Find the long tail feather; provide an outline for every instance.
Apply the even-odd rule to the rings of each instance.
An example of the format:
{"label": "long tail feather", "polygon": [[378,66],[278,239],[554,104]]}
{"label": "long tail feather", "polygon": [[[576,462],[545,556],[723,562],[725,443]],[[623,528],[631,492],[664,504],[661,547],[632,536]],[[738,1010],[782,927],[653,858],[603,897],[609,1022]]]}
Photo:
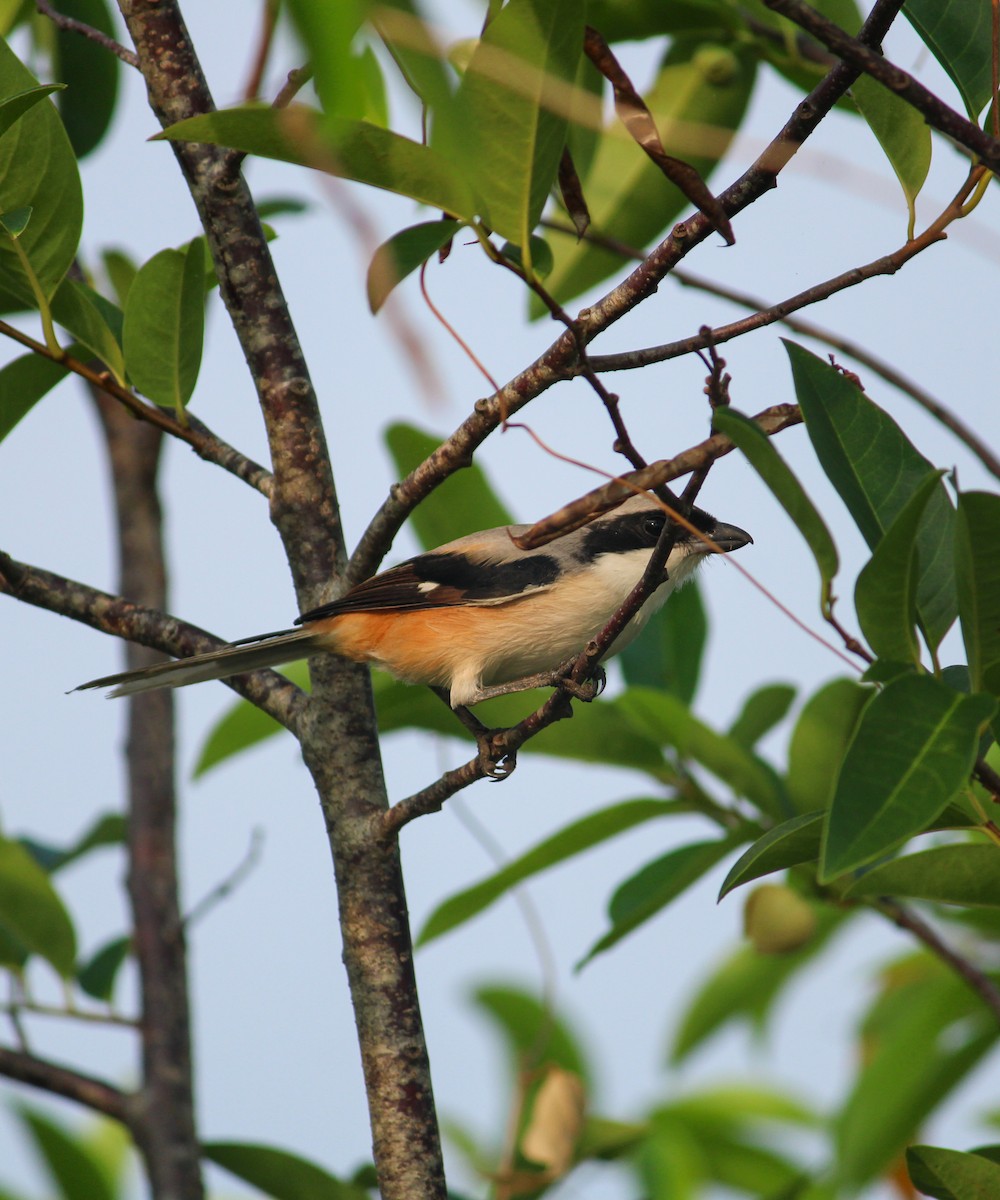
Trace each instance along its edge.
{"label": "long tail feather", "polygon": [[179,687],[210,680],[221,679],[263,668],[275,666],[306,657],[314,651],[313,636],[308,630],[300,629],[269,635],[262,641],[236,644],[217,650],[174,661],[160,663],[146,669],[107,676],[84,683],[73,690],[113,687],[109,697],[118,697],[166,687]]}

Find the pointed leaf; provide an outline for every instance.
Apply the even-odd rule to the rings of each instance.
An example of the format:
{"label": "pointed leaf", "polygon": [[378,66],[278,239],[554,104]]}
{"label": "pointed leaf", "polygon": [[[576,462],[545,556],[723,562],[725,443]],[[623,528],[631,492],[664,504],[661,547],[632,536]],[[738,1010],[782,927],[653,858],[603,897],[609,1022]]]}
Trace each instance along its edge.
{"label": "pointed leaf", "polygon": [[746,699],[740,713],[729,730],[729,736],[751,751],[759,741],[783,720],[795,698],[796,690],[792,685],[776,683],[764,685],[756,690]]}
{"label": "pointed leaf", "polygon": [[787,788],[794,807],[801,813],[808,814],[829,805],[843,758],[852,737],[862,710],[874,695],[874,690],[849,679],[836,679],[823,687],[807,701],[800,714],[792,735],[789,750]]}
{"label": "pointed leaf", "polygon": [[119,383],[125,383],[125,365],[122,347],[123,323],[122,311],[88,286],[74,279],[65,278],[52,297],[52,314],[55,320],[108,368]]}
{"label": "pointed leaf", "polygon": [[374,314],[378,312],[393,289],[451,239],[461,226],[457,221],[444,219],[408,227],[395,234],[377,249],[369,266],[367,277],[367,294],[370,311]]}
{"label": "pointed leaf", "polygon": [[[897,424],[836,369],[794,343],[786,341],[798,398],[812,443],[821,463],[872,550],[933,467],[911,444]],[[919,621],[931,650],[935,650],[957,615],[953,560],[954,510],[943,485],[939,484],[925,511],[917,541],[920,567],[917,595]]]}
{"label": "pointed leaf", "polygon": [[63,89],[65,84],[57,83],[36,86],[6,98],[0,104],[0,138],[8,131],[23,115],[48,96]]}
{"label": "pointed leaf", "polygon": [[985,690],[1000,697],[1000,556],[996,553],[1000,542],[1000,496],[979,492],[964,493],[959,499],[956,544],[959,604],[962,622],[962,632],[969,661],[970,681],[973,690]]}
{"label": "pointed leaf", "polygon": [[131,937],[117,937],[99,948],[77,972],[77,983],[89,995],[106,1003],[111,1003],[115,985],[120,969],[128,957],[132,946]]}
{"label": "pointed leaf", "polygon": [[824,606],[828,603],[830,586],[839,568],[839,560],[836,547],[825,523],[800,483],[772,443],[755,422],[732,408],[717,408],[713,417],[713,426],[731,439],[747,458],[781,504],[803,536],[812,552],[820,574],[822,586],[821,593]]}
{"label": "pointed leaf", "polygon": [[907,0],[903,12],[927,47],[958,87],[971,120],[975,121],[992,96],[992,27],[991,0]]}
{"label": "pointed leaf", "polygon": [[738,859],[728,874],[719,892],[720,901],[736,887],[766,875],[801,863],[810,862],[818,858],[825,812],[820,811],[797,816],[776,826],[761,837]]}
{"label": "pointed leaf", "polygon": [[61,849],[42,844],[31,838],[23,837],[19,839],[35,860],[47,873],[52,874],[95,849],[106,846],[123,844],[126,837],[126,820],[120,813],[107,813],[96,819],[77,840],[67,848]]}
{"label": "pointed leaf", "polygon": [[[66,85],[56,100],[60,114],[77,158],[82,159],[100,144],[111,125],[117,100],[121,61],[95,40],[81,35],[77,30],[56,28],[52,73]],[[60,0],[59,13],[113,38],[117,33],[107,0]]]}
{"label": "pointed leaf", "polygon": [[876,860],[927,827],[965,784],[978,750],[980,727],[996,711],[996,701],[985,695],[964,696],[929,676],[904,675],[890,682],[865,708],[839,775],[824,837],[820,876],[821,883]]}
{"label": "pointed leaf", "polygon": [[707,616],[697,581],[692,579],[681,588],[672,593],[667,602],[649,620],[640,639],[627,646],[619,657],[627,685],[664,689],[676,696],[686,704],[690,704],[696,693],[708,631]]}
{"label": "pointed leaf", "polygon": [[0,443],[46,394],[68,374],[67,368],[33,352],[12,360],[0,370]]}
{"label": "pointed leaf", "polygon": [[899,662],[920,662],[920,652],[915,633],[918,566],[917,540],[922,517],[944,471],[932,471],[916,489],[879,541],[871,558],[859,574],[855,589],[855,605],[860,625],[869,644],[879,658]]}
{"label": "pointed leaf", "polygon": [[116,1200],[115,1189],[102,1164],[81,1139],[40,1112],[22,1106],[17,1112],[29,1132],[62,1200]]}
{"label": "pointed leaf", "polygon": [[616,890],[609,903],[610,930],[594,943],[577,967],[582,967],[654,916],[696,882],[732,849],[739,839],[725,839],[694,843],[671,851],[643,867]]}
{"label": "pointed leaf", "polygon": [[317,1164],[282,1149],[253,1143],[209,1142],[201,1146],[205,1157],[275,1200],[369,1200],[368,1191],[351,1183],[339,1180]]}
{"label": "pointed leaf", "polygon": [[888,896],[902,896],[948,904],[975,906],[1000,907],[1000,851],[995,844],[968,844],[941,846],[879,865],[862,875],[847,891],[850,897]]}
{"label": "pointed leaf", "polygon": [[446,66],[444,52],[436,40],[433,26],[424,20],[413,0],[384,0],[369,13],[369,18],[398,66],[405,81],[426,108],[432,111],[447,108],[453,98],[452,75]]}
{"label": "pointed leaf", "polygon": [[444,119],[435,120],[431,144],[468,175],[483,204],[482,218],[499,234],[525,250],[555,180],[566,136],[569,99],[583,44],[583,7],[575,0],[510,0],[488,23],[470,59],[457,94]]}
{"label": "pointed leaf", "polygon": [[229,147],[260,156],[303,165],[409,197],[465,221],[472,221],[478,207],[464,175],[443,156],[433,149],[367,122],[333,117],[324,119],[314,110],[295,103],[282,110],[250,105],[189,118],[155,135],[170,140],[205,142]]}
{"label": "pointed leaf", "polygon": [[29,950],[42,956],[64,977],[69,978],[75,970],[76,938],[70,917],[45,872],[19,843],[0,837],[0,926]]}
{"label": "pointed leaf", "polygon": [[353,45],[367,6],[359,0],[343,0],[333,5],[315,4],[307,0],[288,0],[289,12],[302,41],[305,55],[313,69],[316,89],[326,114],[355,118],[365,114],[365,91],[360,60],[353,52]]}
{"label": "pointed leaf", "polygon": [[123,341],[126,365],[136,388],[156,404],[174,407],[179,413],[191,398],[200,368],[204,327],[204,252],[202,239],[194,239],[185,251],[169,249],[161,251],[140,268],[129,290],[124,318]]}
{"label": "pointed leaf", "polygon": [[915,219],[915,201],[926,179],[931,163],[931,130],[919,112],[892,92],[867,75],[862,75],[851,87],[851,96],[885,153],[900,183],[909,212],[908,231],[912,238]]}
{"label": "pointed leaf", "polygon": [[907,1168],[911,1181],[922,1194],[942,1200],[991,1200],[1000,1194],[1000,1165],[977,1153],[965,1153],[948,1149],[924,1145],[909,1146],[906,1151]]}
{"label": "pointed leaf", "polygon": [[591,814],[563,828],[482,881],[448,898],[437,906],[426,921],[415,942],[421,947],[479,914],[524,880],[589,849],[641,823],[676,811],[676,805],[668,801],[638,799],[614,805]]}

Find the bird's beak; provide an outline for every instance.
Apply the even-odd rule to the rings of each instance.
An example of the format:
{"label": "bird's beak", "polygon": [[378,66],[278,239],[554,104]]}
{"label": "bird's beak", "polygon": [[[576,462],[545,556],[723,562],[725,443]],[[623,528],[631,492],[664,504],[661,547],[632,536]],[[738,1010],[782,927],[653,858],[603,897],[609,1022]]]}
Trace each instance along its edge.
{"label": "bird's beak", "polygon": [[719,522],[710,536],[721,552],[727,553],[736,550],[753,543],[753,538],[744,530],[736,526]]}

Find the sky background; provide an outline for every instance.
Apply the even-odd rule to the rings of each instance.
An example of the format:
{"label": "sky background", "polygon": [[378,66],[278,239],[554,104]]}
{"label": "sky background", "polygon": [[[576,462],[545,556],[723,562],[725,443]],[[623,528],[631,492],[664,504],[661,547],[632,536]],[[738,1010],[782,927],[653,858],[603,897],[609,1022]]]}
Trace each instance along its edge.
{"label": "sky background", "polygon": [[[360,1072],[340,954],[329,853],[316,798],[291,738],[279,737],[194,783],[188,780],[205,732],[232,701],[220,683],[178,694],[183,892],[189,908],[235,868],[262,830],[261,862],[238,892],[191,932],[199,1116],[206,1139],[256,1140],[287,1147],[342,1173],[369,1154]],[[683,1089],[751,1078],[788,1088],[820,1106],[835,1104],[851,1079],[853,1031],[879,961],[912,948],[900,934],[872,920],[859,922],[783,999],[764,1048],[737,1030],[716,1038],[678,1074],[665,1069],[666,1046],[693,989],[740,938],[741,895],[714,904],[728,861],[658,918],[577,975],[571,967],[606,926],[605,903],[616,884],[652,855],[709,833],[696,818],[642,828],[537,879],[529,887],[556,964],[556,1000],[595,1057],[598,1110],[624,1119]],[[385,318],[369,315],[363,287],[371,246],[344,217],[346,203],[362,207],[376,243],[421,216],[412,204],[273,163],[251,162],[248,177],[257,198],[294,194],[308,198],[308,215],[282,220],[272,250],[320,397],[348,536],[356,540],[395,477],[381,434],[396,419],[450,433],[488,386],[424,307],[412,279],[398,301],[443,382],[432,402],[414,386],[410,363]],[[65,845],[121,800],[124,706],[66,690],[120,666],[121,647],[85,627],[0,597],[0,671],[7,682],[0,806],[3,830]],[[683,264],[690,270],[775,301],[900,246],[907,230],[902,195],[872,136],[858,121],[835,114],[782,174],[778,188],[738,218],[734,248],[713,237]],[[1000,247],[993,193],[970,219],[900,273],[843,293],[805,316],[863,343],[913,377],[996,446],[999,422],[992,360]],[[296,612],[288,571],[261,496],[176,443],[166,446],[163,473],[173,612],[230,639],[285,626]],[[0,448],[0,545],[15,557],[111,591],[116,581],[109,489],[101,440],[85,391],[70,380],[39,405]],[[481,783],[401,835],[409,902],[416,928],[443,897],[491,872],[494,864],[460,818],[467,809],[509,857],[588,811],[651,791],[643,776],[527,757],[503,787]],[[439,1107],[499,1142],[507,1090],[498,1044],[467,1000],[472,986],[497,979],[538,990],[542,969],[517,906],[508,899],[416,958]],[[126,70],[113,137],[84,164],[86,262],[115,245],[141,261],[200,232],[169,147],[145,140],[157,130],[138,77]],[[796,628],[737,572],[715,561],[701,575],[712,631],[696,712],[724,728],[760,682],[792,681],[803,698],[843,670],[836,658]],[[524,298],[511,274],[491,269],[474,247],[457,246],[446,266],[427,275],[433,297],[497,379],[507,380],[553,340],[551,323],[526,323]],[[804,543],[748,467],[733,454],[713,470],[700,502],[755,536],[739,562],[796,614],[818,628],[816,571]],[[707,435],[703,364],[695,357],[612,379],[634,440],[647,458],[668,457]],[[269,461],[254,393],[226,315],[214,298],[193,412],[250,457]],[[477,459],[518,520],[537,519],[594,486],[596,479],[544,455],[521,431],[491,438]],[[598,353],[664,342],[740,316],[735,307],[671,283],[593,346]],[[210,0],[185,14],[219,106],[239,100],[256,29],[244,6]],[[585,383],[552,388],[522,418],[561,452],[615,470],[608,420]],[[58,877],[88,953],[126,927],[119,853],[101,850]],[[733,403],[748,413],[795,399],[778,327],[725,346]],[[37,1018],[27,1026],[43,1052],[127,1085],[137,1063],[129,1033]],[[957,440],[873,375],[861,372],[870,397],[900,420],[921,451],[942,467],[956,466],[965,489],[992,483]],[[798,428],[780,435],[780,446],[826,514],[842,552],[842,618],[866,551]],[[383,744],[390,795],[398,800],[469,756],[465,743],[402,733]],[[798,96],[766,68],[743,131],[712,180],[717,191],[735,178],[784,122]],[[974,1119],[991,1101],[990,1065],[964,1087],[925,1138],[962,1148],[984,1139]],[[45,1186],[12,1120],[0,1106],[0,1182],[40,1195]],[[933,171],[919,203],[920,226],[935,217],[965,175],[960,158],[937,140]],[[953,98],[905,28],[889,39],[887,53]],[[264,93],[273,95],[298,56],[283,41]],[[0,1100],[24,1099],[79,1119],[78,1111],[0,1083]],[[457,33],[475,32],[477,7],[441,7]],[[612,1195],[597,1171],[568,1187],[566,1195]],[[639,83],[653,70],[649,53],[622,56]],[[764,747],[782,764],[790,721]],[[41,998],[59,999],[43,967],[34,975]],[[405,530],[389,558],[393,562],[417,549]],[[232,1179],[212,1175],[216,1193],[240,1194]],[[127,972],[119,1003],[133,1009],[134,984]],[[950,660],[963,656],[953,633]]]}

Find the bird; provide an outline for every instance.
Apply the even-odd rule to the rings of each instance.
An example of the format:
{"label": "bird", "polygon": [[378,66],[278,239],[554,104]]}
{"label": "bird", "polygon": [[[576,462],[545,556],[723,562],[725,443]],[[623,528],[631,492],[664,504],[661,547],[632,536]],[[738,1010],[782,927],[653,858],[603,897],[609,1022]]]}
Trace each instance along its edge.
{"label": "bird", "polygon": [[[298,616],[294,628],[244,639],[213,651],[89,681],[73,690],[112,688],[112,697],[230,677],[325,652],[379,667],[406,683],[430,685],[459,710],[496,696],[535,685],[581,651],[602,630],[641,577],[669,517],[663,506],[646,493],[631,497],[616,508],[536,549],[520,549],[515,540],[531,526],[511,525],[473,533],[409,559],[354,586],[341,597]],[[752,536],[696,507],[685,506],[659,587],[618,635],[611,652],[617,653],[630,643],[670,594],[711,553],[727,553],[752,543]]]}

